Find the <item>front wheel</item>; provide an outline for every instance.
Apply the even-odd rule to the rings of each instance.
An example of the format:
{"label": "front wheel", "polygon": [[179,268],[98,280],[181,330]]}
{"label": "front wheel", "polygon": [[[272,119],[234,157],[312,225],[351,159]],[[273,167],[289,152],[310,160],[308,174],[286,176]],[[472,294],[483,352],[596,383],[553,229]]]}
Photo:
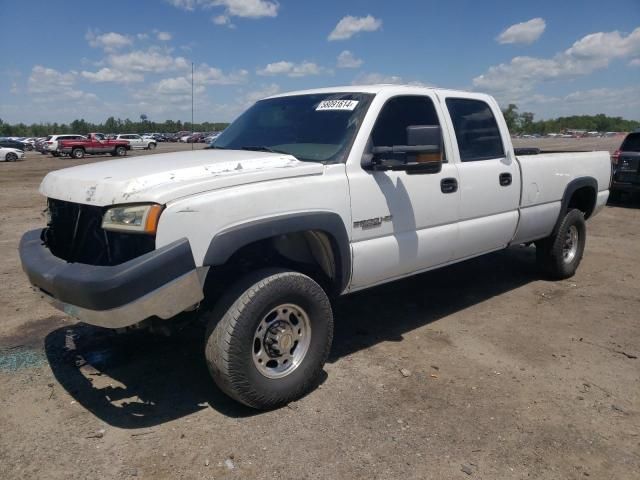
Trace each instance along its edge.
{"label": "front wheel", "polygon": [[13,162],[17,161],[18,157],[16,153],[12,152],[8,152],[5,157],[5,160],[8,162]]}
{"label": "front wheel", "polygon": [[536,242],[536,255],[538,263],[546,273],[554,279],[566,279],[574,275],[581,261],[586,243],[586,225],[583,212],[573,208],[566,214],[555,235]]}
{"label": "front wheel", "polygon": [[154,143],[149,143],[147,149],[150,150],[155,150],[156,146],[156,144]]}
{"label": "front wheel", "polygon": [[305,395],[317,385],[330,349],[333,335],[333,316],[330,303],[324,291],[314,280],[298,272],[274,269],[265,269],[248,276],[237,283],[220,301],[214,311],[209,314],[205,350],[208,368],[216,384],[227,394],[241,403],[257,409],[271,409],[285,405]]}

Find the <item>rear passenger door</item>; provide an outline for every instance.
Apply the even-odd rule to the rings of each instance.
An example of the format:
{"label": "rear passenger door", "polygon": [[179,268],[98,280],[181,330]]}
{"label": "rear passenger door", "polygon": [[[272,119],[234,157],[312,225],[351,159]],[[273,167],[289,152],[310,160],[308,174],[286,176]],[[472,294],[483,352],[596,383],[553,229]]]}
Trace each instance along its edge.
{"label": "rear passenger door", "polygon": [[502,121],[497,104],[490,105],[482,99],[449,97],[445,100],[455,136],[454,149],[457,146],[460,201],[458,238],[455,256],[460,259],[477,255],[506,247],[513,237],[518,221],[518,210],[520,198],[520,177],[518,165],[510,150],[509,145],[503,141],[497,119]]}

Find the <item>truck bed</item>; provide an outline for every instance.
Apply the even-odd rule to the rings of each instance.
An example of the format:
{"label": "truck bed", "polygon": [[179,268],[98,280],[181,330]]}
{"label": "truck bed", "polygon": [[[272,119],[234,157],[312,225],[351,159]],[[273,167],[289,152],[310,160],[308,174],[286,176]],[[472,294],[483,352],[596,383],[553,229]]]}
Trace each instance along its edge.
{"label": "truck bed", "polygon": [[594,151],[592,152],[548,152],[531,155],[517,156],[522,178],[522,186],[520,206],[520,219],[517,231],[512,243],[521,243],[543,238],[551,233],[560,212],[563,195],[568,184],[582,176],[583,172],[587,172],[597,180],[597,198],[594,212],[606,204],[610,182],[611,170],[609,153],[605,151]]}

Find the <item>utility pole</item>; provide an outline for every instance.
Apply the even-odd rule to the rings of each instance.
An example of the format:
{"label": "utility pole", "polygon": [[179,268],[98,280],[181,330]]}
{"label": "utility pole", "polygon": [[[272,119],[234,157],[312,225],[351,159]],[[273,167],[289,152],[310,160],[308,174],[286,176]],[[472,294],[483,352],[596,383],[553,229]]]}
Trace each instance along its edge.
{"label": "utility pole", "polygon": [[[192,134],[192,138],[194,134],[194,64],[192,61],[191,78],[191,118]],[[192,140],[191,144],[191,148],[193,151],[194,147],[194,143]]]}

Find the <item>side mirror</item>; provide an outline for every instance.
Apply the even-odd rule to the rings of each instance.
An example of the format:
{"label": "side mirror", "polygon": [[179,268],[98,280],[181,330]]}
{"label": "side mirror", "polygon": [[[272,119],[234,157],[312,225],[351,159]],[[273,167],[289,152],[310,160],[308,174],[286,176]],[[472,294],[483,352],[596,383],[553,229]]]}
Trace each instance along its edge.
{"label": "side mirror", "polygon": [[373,155],[369,169],[374,170],[403,170],[410,174],[420,174],[439,173],[442,168],[442,134],[440,126],[434,125],[415,125],[407,127],[407,145],[373,147],[371,151]]}

